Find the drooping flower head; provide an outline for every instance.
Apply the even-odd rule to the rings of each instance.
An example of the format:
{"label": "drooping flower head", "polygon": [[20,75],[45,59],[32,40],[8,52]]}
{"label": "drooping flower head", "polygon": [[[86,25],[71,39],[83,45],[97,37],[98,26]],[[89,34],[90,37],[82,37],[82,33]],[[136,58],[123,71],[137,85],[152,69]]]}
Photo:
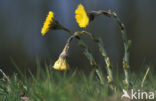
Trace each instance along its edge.
{"label": "drooping flower head", "polygon": [[53,67],[54,69],[62,71],[64,70],[68,70],[69,68],[69,66],[66,60],[67,59],[63,57],[59,57],[59,58],[55,63]]}
{"label": "drooping flower head", "polygon": [[48,32],[51,26],[54,21],[54,13],[51,11],[49,11],[49,14],[47,16],[41,31],[41,34],[44,35]]}
{"label": "drooping flower head", "polygon": [[85,10],[82,4],[81,5],[80,3],[75,11],[75,18],[77,22],[79,25],[79,27],[83,27],[82,28],[86,27],[89,23],[89,18],[86,11]]}
{"label": "drooping flower head", "polygon": [[69,65],[66,60],[66,58],[68,55],[69,46],[71,41],[75,36],[76,35],[72,35],[72,36],[68,38],[67,43],[66,42],[65,46],[58,59],[53,66],[54,69],[62,71],[64,70],[68,70],[69,69]]}

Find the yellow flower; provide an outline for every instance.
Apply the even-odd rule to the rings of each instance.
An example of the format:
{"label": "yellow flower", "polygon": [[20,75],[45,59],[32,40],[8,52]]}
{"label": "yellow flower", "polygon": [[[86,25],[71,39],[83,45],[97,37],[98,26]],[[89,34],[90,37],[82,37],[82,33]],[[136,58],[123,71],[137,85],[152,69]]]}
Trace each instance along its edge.
{"label": "yellow flower", "polygon": [[54,69],[62,71],[64,70],[68,70],[69,68],[69,67],[68,63],[67,63],[65,58],[61,57],[59,57],[59,58],[55,63],[53,67]]}
{"label": "yellow flower", "polygon": [[41,34],[44,35],[48,32],[50,28],[52,23],[53,23],[54,19],[54,13],[51,11],[49,11],[49,13],[45,21],[41,31]]}
{"label": "yellow flower", "polygon": [[82,4],[79,4],[76,10],[75,11],[75,16],[76,20],[80,27],[86,27],[89,23],[89,17],[88,17],[86,12]]}

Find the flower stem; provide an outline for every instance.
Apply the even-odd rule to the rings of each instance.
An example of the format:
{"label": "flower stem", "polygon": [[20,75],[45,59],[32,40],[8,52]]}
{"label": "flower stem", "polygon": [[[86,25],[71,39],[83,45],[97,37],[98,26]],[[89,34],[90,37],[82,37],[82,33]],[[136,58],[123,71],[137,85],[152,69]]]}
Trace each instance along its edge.
{"label": "flower stem", "polygon": [[82,32],[87,34],[92,40],[98,44],[99,50],[100,51],[102,56],[104,57],[106,65],[107,75],[108,73],[107,77],[108,83],[113,83],[113,77],[111,67],[112,69],[112,64],[109,57],[108,58],[107,54],[103,45],[102,39],[101,38],[97,38],[91,33],[86,31],[82,31]]}
{"label": "flower stem", "polygon": [[84,49],[84,53],[86,57],[87,57],[90,62],[91,66],[95,67],[95,70],[97,75],[99,79],[101,84],[104,85],[104,80],[102,79],[102,75],[99,70],[98,67],[99,69],[99,67],[96,62],[93,56],[89,50],[87,46],[82,39],[80,42],[79,40],[79,45]]}
{"label": "flower stem", "polygon": [[128,89],[129,87],[129,67],[130,69],[129,60],[129,50],[131,43],[131,41],[127,39],[127,35],[126,31],[125,26],[120,20],[116,13],[112,12],[111,10],[107,11],[103,10],[98,10],[100,11],[92,11],[88,12],[88,15],[93,16],[91,17],[95,18],[95,16],[104,15],[108,17],[113,18],[115,19],[121,31],[123,43],[124,43],[124,49],[125,51],[123,59],[123,67],[125,75],[124,84],[125,84],[125,88]]}
{"label": "flower stem", "polygon": [[77,36],[78,35],[74,34],[68,38],[66,42],[65,46],[61,54],[59,55],[62,57],[66,57],[67,53],[68,55],[69,46],[73,38]]}
{"label": "flower stem", "polygon": [[[99,70],[98,68],[99,68],[94,59],[91,53],[90,53],[88,48],[84,41],[79,38],[78,36],[83,34],[84,32],[85,31],[80,31],[74,32],[65,27],[61,25],[59,27],[63,30],[67,32],[72,35],[67,41],[65,47],[63,51],[66,52],[68,49],[69,48],[69,44],[74,37],[75,37],[79,40],[79,44],[82,48],[83,46],[85,56],[87,57],[90,62],[90,63],[94,68],[95,66],[96,73],[99,79],[101,84],[102,84],[103,86],[104,82],[102,78],[102,75]],[[81,42],[81,46],[80,44]]]}

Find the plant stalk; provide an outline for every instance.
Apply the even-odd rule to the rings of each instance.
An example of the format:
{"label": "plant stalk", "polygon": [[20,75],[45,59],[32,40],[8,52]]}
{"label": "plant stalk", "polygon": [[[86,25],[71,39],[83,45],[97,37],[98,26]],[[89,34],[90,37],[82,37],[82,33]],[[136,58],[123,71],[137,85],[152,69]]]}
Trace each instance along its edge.
{"label": "plant stalk", "polygon": [[125,76],[124,83],[126,89],[130,88],[129,87],[129,67],[130,69],[129,60],[129,49],[131,45],[131,41],[127,39],[127,35],[126,31],[125,26],[120,20],[116,13],[112,12],[111,10],[107,11],[103,10],[98,10],[100,11],[92,11],[88,12],[88,15],[93,17],[91,18],[95,18],[95,17],[100,15],[104,15],[108,17],[113,18],[115,19],[121,31],[123,43],[124,43],[124,51],[125,51],[123,59],[123,67]]}

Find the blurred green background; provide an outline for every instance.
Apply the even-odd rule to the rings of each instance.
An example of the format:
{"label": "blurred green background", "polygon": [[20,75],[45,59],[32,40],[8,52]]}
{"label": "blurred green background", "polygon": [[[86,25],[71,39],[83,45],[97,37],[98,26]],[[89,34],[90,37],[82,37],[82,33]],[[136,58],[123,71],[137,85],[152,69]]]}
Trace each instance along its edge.
{"label": "blurred green background", "polygon": [[[131,54],[130,58],[130,62],[132,70],[136,70],[144,68],[147,65],[156,66],[156,45],[155,47],[156,39],[156,18],[155,20],[156,14],[156,0],[0,0],[0,68],[6,72],[11,73],[16,70],[15,69],[10,59],[11,57],[23,71],[30,69],[35,71],[36,59],[40,59],[41,63],[53,64],[57,59],[63,48],[65,44],[66,39],[69,37],[68,33],[59,30],[55,31],[50,31],[43,37],[40,32],[44,21],[48,11],[52,10],[55,14],[55,19],[59,20],[61,24],[75,31],[80,29],[75,21],[74,12],[80,2],[85,6],[86,10],[101,10],[99,9],[109,10],[109,9],[117,13],[122,21],[126,26],[128,38],[132,40]],[[121,63],[123,55],[123,48],[121,36],[120,31],[114,20],[100,15],[97,19],[88,26],[87,30],[103,38],[105,47],[108,53],[112,60],[114,68],[121,67]],[[76,40],[74,40],[70,48],[68,61],[72,68],[79,68],[83,70],[87,71],[92,69],[89,64],[85,56],[83,56],[82,51],[77,45]],[[103,68],[105,65],[104,60],[98,52],[97,46],[92,41],[85,37],[86,42],[88,43],[91,50],[98,64]]]}

